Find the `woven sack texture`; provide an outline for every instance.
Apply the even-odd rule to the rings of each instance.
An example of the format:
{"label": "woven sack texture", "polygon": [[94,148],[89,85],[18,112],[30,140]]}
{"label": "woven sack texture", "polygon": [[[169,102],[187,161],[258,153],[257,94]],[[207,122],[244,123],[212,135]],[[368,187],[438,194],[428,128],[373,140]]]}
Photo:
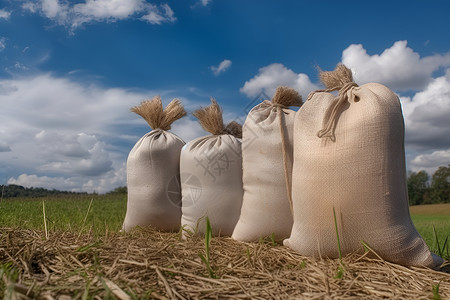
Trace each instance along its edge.
{"label": "woven sack texture", "polygon": [[243,126],[242,154],[243,164],[243,175],[244,197],[239,220],[232,235],[233,239],[243,241],[257,241],[261,238],[272,236],[277,240],[281,240],[289,236],[293,222],[290,203],[291,177],[293,159],[292,154],[293,130],[295,111],[288,108],[290,106],[301,106],[301,97],[295,90],[285,87],[279,87],[271,101],[265,100],[250,111]]}
{"label": "woven sack texture", "polygon": [[[306,102],[297,113],[294,128],[294,157],[292,190],[294,219],[291,237],[283,243],[303,255],[321,257],[338,258],[338,233],[340,246],[343,255],[356,251],[363,251],[362,240],[385,260],[405,265],[434,267],[442,263],[442,259],[431,253],[421,236],[417,232],[410,218],[406,182],[404,138],[404,122],[398,96],[382,84],[370,83],[358,86],[353,82],[351,71],[341,64],[337,68],[334,72],[323,72],[319,75],[328,89],[311,93]],[[331,94],[332,90],[339,90],[339,96]]]}
{"label": "woven sack texture", "polygon": [[175,99],[163,110],[161,99],[158,95],[151,100],[143,101],[140,106],[135,106],[132,110],[143,117],[149,124],[153,130],[143,136],[134,146],[130,152],[127,161],[127,181],[128,195],[127,210],[122,230],[128,231],[137,226],[152,226],[164,231],[179,231],[181,219],[181,189],[179,175],[180,152],[185,143],[181,138],[168,131],[172,122],[182,117],[186,114],[179,100]]}
{"label": "woven sack texture", "polygon": [[211,99],[211,105],[194,112],[194,116],[198,118],[203,128],[213,134],[198,138],[186,144],[181,151],[180,170],[182,193],[182,217],[181,224],[184,228],[183,234],[188,230],[197,233],[205,234],[205,222],[207,216],[210,221],[213,236],[230,236],[238,220],[243,196],[241,143],[242,129],[240,125],[233,121],[225,127],[222,117],[222,111],[215,100]]}

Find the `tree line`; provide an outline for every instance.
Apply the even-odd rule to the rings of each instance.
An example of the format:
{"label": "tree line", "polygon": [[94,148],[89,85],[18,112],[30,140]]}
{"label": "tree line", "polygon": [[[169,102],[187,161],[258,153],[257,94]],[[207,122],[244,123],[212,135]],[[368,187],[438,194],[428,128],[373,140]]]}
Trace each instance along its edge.
{"label": "tree line", "polygon": [[412,205],[428,204],[441,203],[450,203],[450,163],[447,167],[443,166],[439,167],[431,177],[431,181],[429,175],[426,171],[412,172],[408,173],[407,183],[409,199],[409,204]]}
{"label": "tree line", "polygon": [[[55,196],[83,195],[88,195],[88,192],[76,192],[56,190],[56,189],[51,190],[43,188],[36,188],[32,187],[28,188],[18,185],[12,184],[7,185],[0,185],[0,195],[1,199],[25,197],[33,198],[37,198]],[[111,191],[106,194],[127,194],[127,187],[119,187]],[[96,194],[95,192],[90,194]]]}
{"label": "tree line", "polygon": [[[439,203],[450,203],[450,164],[447,166],[442,166],[437,169],[435,173],[431,177],[431,181],[429,175],[426,171],[412,172],[408,172],[407,185],[410,205],[430,204]],[[11,184],[0,186],[0,195],[1,199],[5,198],[28,197],[36,198],[53,196],[76,195],[86,195],[89,193],[83,192],[75,192],[55,190],[56,189],[50,190],[43,188],[28,188],[18,185]],[[108,194],[127,194],[127,186],[119,187],[107,193]]]}

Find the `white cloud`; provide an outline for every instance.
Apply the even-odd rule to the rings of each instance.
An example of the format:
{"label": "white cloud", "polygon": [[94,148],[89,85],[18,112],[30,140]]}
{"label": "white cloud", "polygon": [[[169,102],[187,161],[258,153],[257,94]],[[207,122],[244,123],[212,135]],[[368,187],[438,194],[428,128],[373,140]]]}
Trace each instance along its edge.
{"label": "white cloud", "polygon": [[287,68],[282,64],[274,63],[259,69],[259,73],[251,79],[245,82],[244,86],[239,90],[243,93],[250,97],[254,97],[258,95],[262,92],[269,96],[274,95],[276,88],[280,85],[285,85],[296,89],[302,96],[305,99],[310,92],[319,88],[318,84],[313,84],[309,79],[308,75],[301,73],[298,74]]}
{"label": "white cloud", "polygon": [[[356,83],[363,84],[369,82],[378,82],[386,85],[400,95],[405,123],[405,141],[408,168],[414,171],[422,169],[432,174],[440,165],[449,165],[450,141],[449,135],[450,129],[450,67],[450,53],[422,57],[412,49],[407,47],[407,41],[399,41],[378,55],[368,55],[362,45],[351,45],[342,52],[342,62],[353,70]],[[309,91],[319,88],[318,84],[311,83],[308,76],[304,74],[298,74],[281,64],[274,63],[260,69],[257,75],[247,81],[240,91],[253,98],[263,92],[267,95],[272,95],[278,85],[286,85],[296,88],[305,98]],[[407,90],[416,92],[409,96],[402,96],[401,92]],[[445,75],[435,76],[438,70],[440,75],[445,70]]]}
{"label": "white cloud", "polygon": [[38,3],[33,3],[35,2],[27,1],[29,2],[24,2],[22,5],[22,9],[26,10],[32,13],[35,13],[39,8]]}
{"label": "white cloud", "polygon": [[[450,151],[450,69],[446,70],[445,75],[435,77],[436,71],[443,71],[450,66],[450,52],[443,54],[435,54],[431,56],[422,57],[412,49],[407,46],[407,41],[397,41],[391,47],[384,50],[381,54],[369,55],[362,45],[356,44],[351,45],[342,52],[342,62],[352,69],[356,83],[363,84],[369,82],[380,82],[400,94],[400,98],[405,122],[405,142],[408,168],[414,171],[425,170],[431,174],[440,166],[450,163],[449,155]],[[401,96],[402,91],[414,91],[413,96]]]}
{"label": "white cloud", "polygon": [[[142,135],[150,130],[145,121],[137,115],[130,112],[129,108],[160,93],[165,105],[173,98],[163,91],[149,91],[138,93],[126,89],[114,88],[106,88],[93,84],[84,84],[64,78],[58,78],[48,74],[41,74],[33,77],[8,80],[0,79],[0,102],[2,106],[0,113],[1,126],[0,131],[0,178],[10,178],[9,182],[22,185],[70,190],[106,192],[126,184],[126,168],[125,164],[129,151]],[[175,122],[172,131],[187,141],[206,134],[197,122],[186,117]],[[182,99],[186,108],[194,105],[186,99]]]}
{"label": "white cloud", "polygon": [[84,16],[93,18],[94,19],[104,19],[111,18],[124,19],[129,17],[135,13],[141,11],[144,7],[144,2],[140,0],[130,0],[126,1],[120,0],[86,0],[86,2],[77,4],[73,7],[74,12],[78,13]]}
{"label": "white cloud", "polygon": [[[125,174],[118,174],[127,157],[128,152],[139,137],[132,138],[128,135],[142,126],[128,109],[149,95],[138,94],[122,89],[106,89],[93,85],[85,85],[65,79],[53,77],[47,73],[36,77],[13,80],[0,80],[0,101],[4,107],[0,112],[2,123],[2,131],[0,131],[0,139],[8,152],[2,152],[0,159],[3,175],[14,178],[22,174],[29,174],[23,178],[37,183],[43,175],[49,184],[44,187],[63,189],[82,188],[89,182],[102,182],[102,191],[110,190],[120,185],[125,185],[125,180],[119,183],[117,178],[126,178]],[[52,186],[48,186],[53,183],[49,178],[56,178]],[[97,191],[98,187],[91,187]],[[140,130],[145,132],[145,128]]]}
{"label": "white cloud", "polygon": [[450,162],[450,149],[444,150],[435,151],[431,153],[427,154],[422,154],[417,156],[410,162],[409,166],[411,170],[416,172],[421,170],[425,170],[428,174],[432,175],[438,168],[440,166],[447,166]]}
{"label": "white cloud", "polygon": [[[0,98],[4,106],[0,113],[5,121],[5,128],[14,131],[14,126],[25,127],[33,131],[50,130],[54,128],[65,130],[77,127],[80,131],[84,130],[105,131],[103,124],[111,124],[111,121],[118,121],[121,112],[127,111],[131,101],[138,102],[144,95],[130,93],[125,90],[117,89],[103,89],[95,85],[85,86],[67,79],[53,77],[49,74],[43,74],[31,78],[12,80],[2,80],[0,86]],[[17,120],[21,120],[21,124],[17,124]],[[102,113],[111,114],[107,116]],[[109,117],[110,122],[106,122]]]}
{"label": "white cloud", "polygon": [[57,0],[42,0],[41,2],[41,6],[42,10],[46,17],[50,18],[54,18],[61,12],[62,8],[59,4],[59,1]]}
{"label": "white cloud", "polygon": [[185,141],[186,143],[198,137],[205,136],[211,134],[204,130],[196,119],[195,120],[188,117],[186,117],[179,120],[172,125],[172,127],[171,131],[177,135]]}
{"label": "white cloud", "polygon": [[411,90],[420,90],[426,87],[428,83],[432,80],[432,74],[440,68],[450,66],[450,53],[443,55],[436,54],[432,56],[422,57],[416,52],[407,46],[407,41],[396,41],[392,47],[384,50],[381,54],[369,55],[361,44],[352,44],[343,51],[342,58],[342,63],[351,68],[354,73],[355,81],[360,84],[371,82],[376,82],[381,83],[396,91]]}
{"label": "white cloud", "polygon": [[168,4],[162,4],[158,5],[149,3],[144,0],[87,0],[83,2],[72,5],[66,2],[62,4],[57,0],[41,0],[36,3],[30,1],[23,3],[22,8],[33,13],[37,12],[50,19],[51,19],[59,25],[65,26],[71,29],[72,31],[84,24],[94,22],[113,22],[133,18],[140,19],[150,23],[159,25],[166,22],[175,22],[176,18],[173,11]]}
{"label": "white cloud", "polygon": [[57,176],[54,177],[50,176],[39,176],[35,174],[27,174],[25,173],[21,174],[16,178],[12,177],[7,180],[7,184],[14,184],[26,187],[41,187],[49,189],[54,189],[65,190],[75,192],[89,192],[106,193],[117,187],[125,185],[126,179],[126,168],[124,163],[119,170],[112,170],[104,175],[103,177],[91,178],[87,180],[82,176],[63,177]]}
{"label": "white cloud", "polygon": [[211,66],[211,70],[213,71],[214,75],[218,76],[220,74],[226,71],[231,67],[232,61],[227,59],[225,59],[217,66]]}
{"label": "white cloud", "polygon": [[14,68],[20,70],[28,70],[28,67],[27,67],[21,63],[20,62],[16,62],[14,65]]}
{"label": "white cloud", "polygon": [[11,14],[11,12],[7,11],[4,9],[0,9],[0,19],[8,20]]}
{"label": "white cloud", "polygon": [[112,169],[112,162],[106,149],[106,144],[98,140],[96,136],[83,133],[77,134],[68,134],[62,135],[56,132],[52,132],[40,131],[35,137],[33,141],[35,145],[35,149],[41,156],[43,163],[39,168],[42,171],[48,173],[56,173],[70,175],[98,176],[104,174]]}
{"label": "white cloud", "polygon": [[175,19],[173,10],[171,9],[169,5],[165,4],[160,5],[160,10],[156,5],[152,5],[150,3],[147,10],[147,14],[141,17],[141,19],[153,24],[161,25],[163,22],[174,22],[177,20]]}
{"label": "white cloud", "polygon": [[405,120],[406,130],[406,144],[411,148],[422,150],[445,149],[450,149],[450,137],[449,139],[450,125],[450,69],[448,69],[445,75],[431,80],[428,86],[422,91],[415,94],[412,98],[408,97],[401,97],[402,107]]}
{"label": "white cloud", "polygon": [[206,6],[213,1],[211,0],[200,0],[201,5]]}
{"label": "white cloud", "polygon": [[0,52],[4,50],[6,47],[6,38],[2,37],[0,37]]}

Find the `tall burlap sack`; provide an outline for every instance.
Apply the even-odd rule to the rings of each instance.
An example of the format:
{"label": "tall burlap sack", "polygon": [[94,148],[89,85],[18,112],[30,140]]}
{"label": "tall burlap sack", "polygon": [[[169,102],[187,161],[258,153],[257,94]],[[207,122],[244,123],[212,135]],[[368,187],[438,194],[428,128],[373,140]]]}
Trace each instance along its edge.
{"label": "tall burlap sack", "polygon": [[291,182],[293,129],[295,112],[287,107],[301,105],[301,97],[295,90],[285,87],[279,87],[271,101],[266,100],[254,107],[249,113],[243,126],[242,156],[243,160],[243,178],[244,194],[240,217],[232,235],[233,239],[243,241],[256,241],[262,238],[273,235],[276,240],[281,240],[289,236],[293,222],[292,217],[290,196]]}
{"label": "tall burlap sack", "polygon": [[179,230],[181,218],[181,189],[179,181],[179,160],[181,149],[185,143],[181,138],[168,131],[174,121],[186,115],[185,111],[178,99],[172,100],[163,111],[161,98],[157,96],[150,100],[144,101],[138,106],[130,109],[144,118],[153,130],[143,136],[135,145],[129,154],[127,162],[127,181],[128,195],[127,210],[122,230],[128,231],[136,226],[153,226],[161,230],[168,231]]}
{"label": "tall burlap sack", "polygon": [[181,151],[180,171],[182,192],[182,218],[181,223],[185,230],[198,233],[205,233],[205,225],[206,217],[209,218],[213,236],[230,236],[238,220],[243,197],[241,144],[242,128],[238,123],[232,122],[226,126],[223,124],[222,111],[215,100],[211,98],[211,105],[194,112],[194,116],[198,118],[202,127],[213,135],[198,138],[186,144]]}
{"label": "tall burlap sack", "polygon": [[[370,83],[359,86],[353,82],[351,71],[343,65],[339,65],[334,72],[321,72],[320,77],[328,90],[312,92],[297,114],[294,129],[294,158],[292,192],[293,199],[294,221],[291,237],[283,243],[303,255],[338,258],[337,227],[342,255],[357,251],[363,251],[362,240],[385,260],[405,265],[434,267],[441,263],[442,259],[431,253],[421,236],[417,232],[410,218],[407,196],[404,139],[404,122],[398,97],[385,86],[375,83]],[[339,95],[335,96],[329,92],[339,90]],[[335,226],[333,209],[335,209],[337,226]]]}

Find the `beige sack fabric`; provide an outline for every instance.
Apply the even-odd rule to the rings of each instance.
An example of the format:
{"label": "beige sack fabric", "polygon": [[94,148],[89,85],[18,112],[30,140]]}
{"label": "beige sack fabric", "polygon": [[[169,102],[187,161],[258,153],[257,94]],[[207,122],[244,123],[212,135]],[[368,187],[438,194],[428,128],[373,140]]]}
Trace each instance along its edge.
{"label": "beige sack fabric", "polygon": [[181,193],[179,179],[179,160],[181,148],[185,144],[181,138],[168,131],[174,121],[186,115],[186,113],[179,100],[175,99],[163,110],[161,98],[157,96],[151,100],[143,101],[138,107],[133,107],[132,111],[143,117],[153,130],[142,137],[135,145],[129,154],[127,162],[127,181],[128,195],[127,210],[123,226],[124,231],[128,231],[136,226],[146,226],[151,225],[161,230],[168,231],[179,230],[181,218]]}
{"label": "beige sack fabric", "polygon": [[213,134],[195,139],[184,146],[181,153],[180,170],[182,193],[182,226],[191,232],[204,233],[206,216],[210,220],[213,236],[230,236],[238,220],[243,197],[241,144],[242,128],[237,122],[232,122],[225,127],[222,118],[222,111],[215,100],[211,99],[211,105],[194,112],[194,116],[198,118],[203,128]]}
{"label": "beige sack fabric", "polygon": [[254,107],[249,113],[243,127],[242,155],[243,159],[243,178],[244,194],[240,217],[232,236],[233,239],[243,241],[256,241],[262,238],[273,235],[277,241],[288,237],[291,231],[293,221],[290,204],[290,192],[291,184],[293,128],[295,112],[287,106],[301,106],[301,97],[295,90],[285,87],[279,87],[271,101],[266,100]]}
{"label": "beige sack fabric", "polygon": [[[383,85],[373,83],[357,86],[353,81],[351,71],[343,65],[339,65],[334,72],[321,72],[320,77],[328,89],[312,93],[297,114],[294,129],[294,159],[292,188],[294,219],[291,237],[283,243],[303,255],[338,258],[338,248],[333,209],[335,209],[342,256],[354,251],[363,251],[362,240],[386,260],[405,265],[435,267],[443,260],[432,253],[416,230],[410,218],[407,194],[404,143],[404,123],[399,99],[393,92]],[[339,89],[339,96],[335,96],[328,92]]]}

